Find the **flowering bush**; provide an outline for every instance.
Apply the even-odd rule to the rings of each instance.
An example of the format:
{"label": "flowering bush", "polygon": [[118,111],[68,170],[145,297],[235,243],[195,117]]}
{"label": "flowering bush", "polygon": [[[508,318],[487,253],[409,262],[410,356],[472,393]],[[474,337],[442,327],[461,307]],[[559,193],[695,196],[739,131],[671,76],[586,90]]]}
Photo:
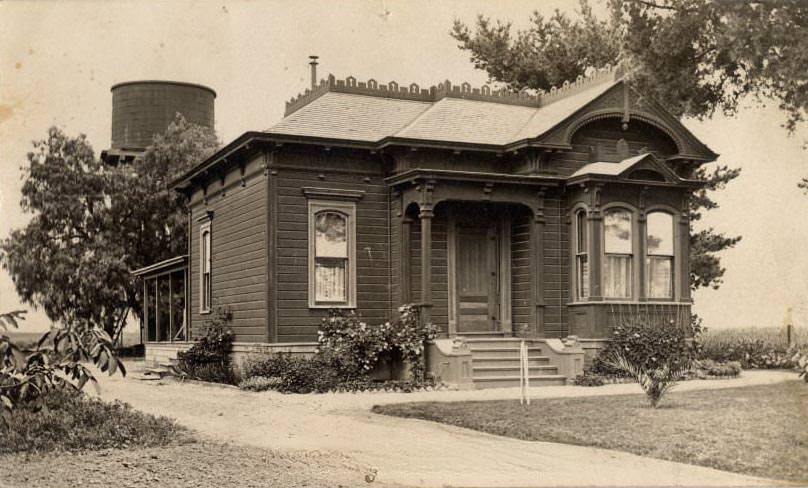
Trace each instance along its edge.
{"label": "flowering bush", "polygon": [[377,326],[370,326],[353,311],[346,313],[340,310],[331,310],[323,320],[318,335],[319,353],[325,356],[340,370],[351,376],[358,378],[369,374],[381,360],[395,360],[400,359],[410,363],[412,378],[415,382],[423,381],[425,372],[424,358],[425,342],[436,337],[436,328],[431,324],[421,325],[418,309],[412,305],[405,305],[399,308],[399,316],[397,320],[389,321]]}

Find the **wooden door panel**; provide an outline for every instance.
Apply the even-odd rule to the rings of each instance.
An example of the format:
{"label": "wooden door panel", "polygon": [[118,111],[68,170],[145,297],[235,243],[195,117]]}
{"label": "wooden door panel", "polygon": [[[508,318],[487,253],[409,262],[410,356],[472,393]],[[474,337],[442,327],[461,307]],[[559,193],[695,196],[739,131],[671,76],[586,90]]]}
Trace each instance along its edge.
{"label": "wooden door panel", "polygon": [[496,325],[496,312],[491,312],[497,307],[492,307],[492,303],[497,303],[497,284],[496,233],[492,231],[492,226],[488,221],[481,224],[458,225],[456,233],[456,258],[455,262],[457,326],[458,332],[484,332],[493,331]]}

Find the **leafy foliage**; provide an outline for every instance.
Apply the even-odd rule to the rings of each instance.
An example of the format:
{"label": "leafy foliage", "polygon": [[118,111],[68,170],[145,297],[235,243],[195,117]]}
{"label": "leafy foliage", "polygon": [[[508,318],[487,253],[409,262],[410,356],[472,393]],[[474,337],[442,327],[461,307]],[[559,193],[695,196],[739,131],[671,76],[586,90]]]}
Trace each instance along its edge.
{"label": "leafy foliage", "polygon": [[589,370],[585,370],[583,374],[577,375],[573,380],[573,384],[577,386],[586,386],[588,387],[603,386],[605,383],[604,377],[601,375],[593,372]]}
{"label": "leafy foliage", "polygon": [[411,364],[412,379],[417,382],[424,379],[425,371],[424,356],[425,342],[434,339],[437,330],[433,324],[422,325],[417,307],[413,305],[405,305],[399,308],[399,317],[396,321],[386,322],[378,326],[370,326],[353,311],[346,313],[340,310],[330,310],[327,316],[323,318],[318,335],[319,351],[330,359],[338,369],[353,377],[361,377],[371,372],[380,360],[401,359]]}
{"label": "leafy foliage", "polygon": [[[116,355],[111,338],[104,330],[84,324],[74,324],[54,329],[43,334],[34,351],[24,351],[5,334],[0,334],[0,407],[6,422],[15,407],[21,404],[39,408],[47,394],[53,391],[67,389],[82,390],[88,382],[98,383],[86,363],[92,363],[102,371],[112,375],[119,371],[123,375],[127,374],[123,364]],[[7,331],[11,327],[16,328],[24,316],[23,310],[0,314],[0,330]]]}
{"label": "leafy foliage", "polygon": [[462,49],[468,51],[475,66],[486,71],[491,79],[514,89],[549,89],[584,74],[587,68],[622,63],[630,67],[630,80],[641,92],[658,100],[676,115],[701,117],[710,116],[717,110],[733,115],[744,95],[775,98],[788,116],[787,127],[791,130],[804,119],[808,104],[807,75],[804,69],[808,56],[808,8],[804,2],[736,2],[720,0],[608,0],[606,18],[599,18],[585,0],[575,17],[556,11],[549,19],[534,11],[528,28],[513,33],[510,23],[479,17],[473,28],[459,21],[454,22],[452,35]]}
{"label": "leafy foliage", "polygon": [[656,408],[663,396],[675,386],[679,380],[684,379],[689,369],[689,365],[666,363],[650,367],[643,363],[628,359],[626,356],[618,353],[610,361],[610,365],[615,369],[623,371],[636,379],[646,395],[652,408]]}
{"label": "leafy foliage", "polygon": [[734,361],[722,362],[714,361],[710,359],[701,359],[693,361],[693,365],[692,372],[696,378],[715,377],[732,377],[737,376],[741,373],[742,369],[740,362]]}
{"label": "leafy foliage", "polygon": [[339,371],[332,362],[321,355],[316,355],[310,358],[294,356],[286,354],[279,355],[247,364],[244,373],[245,379],[238,386],[243,389],[257,391],[264,391],[270,389],[284,393],[322,393],[337,389],[338,385],[348,378]]}
{"label": "leafy foliage", "polygon": [[691,325],[690,330],[670,323],[655,322],[640,314],[628,313],[620,316],[618,323],[614,325],[612,335],[607,345],[592,362],[591,372],[606,376],[618,376],[628,374],[627,370],[615,366],[614,359],[619,356],[625,358],[628,362],[645,371],[655,369],[667,364],[676,370],[687,368],[696,355],[699,331]]}
{"label": "leafy foliage", "polygon": [[[408,391],[433,385],[425,377],[424,349],[425,342],[434,338],[437,331],[433,325],[422,325],[417,308],[411,304],[399,308],[400,317],[396,320],[376,326],[367,325],[355,311],[330,310],[327,316],[323,318],[319,336],[319,346],[316,354],[310,358],[281,354],[266,359],[249,361],[244,368],[244,379],[239,385],[242,389],[260,391],[271,389],[285,393],[321,393],[329,391],[359,391],[385,389]],[[403,360],[410,364],[410,378],[404,381],[386,382],[375,381],[369,376],[379,361]]]}
{"label": "leafy foliage", "polygon": [[0,455],[18,452],[76,451],[165,445],[187,436],[187,431],[166,417],[156,417],[133,410],[129,405],[118,401],[112,403],[90,398],[75,390],[52,390],[42,396],[42,403],[38,407],[28,404],[22,406],[11,414],[6,423],[0,423]]}
{"label": "leafy foliage", "polygon": [[33,142],[33,151],[29,152],[22,192],[21,208],[32,216],[25,228],[13,230],[0,245],[0,263],[9,273],[22,300],[43,309],[50,319],[56,322],[88,324],[102,328],[114,337],[122,330],[130,310],[142,318],[142,288],[137,286],[130,274],[131,270],[186,252],[184,205],[181,197],[167,187],[172,179],[214,151],[218,145],[215,135],[208,129],[189,124],[179,115],[163,135],[156,137],[153,144],[142,157],[129,164],[109,166],[97,159],[91,146],[84,135],[72,138],[57,128],[51,127],[45,139]]}
{"label": "leafy foliage", "polygon": [[204,335],[197,339],[192,347],[186,351],[178,353],[177,370],[185,377],[202,381],[227,384],[237,384],[237,380],[230,361],[230,352],[232,347],[233,335],[230,326],[232,315],[226,308],[216,308],[210,318],[201,325]]}

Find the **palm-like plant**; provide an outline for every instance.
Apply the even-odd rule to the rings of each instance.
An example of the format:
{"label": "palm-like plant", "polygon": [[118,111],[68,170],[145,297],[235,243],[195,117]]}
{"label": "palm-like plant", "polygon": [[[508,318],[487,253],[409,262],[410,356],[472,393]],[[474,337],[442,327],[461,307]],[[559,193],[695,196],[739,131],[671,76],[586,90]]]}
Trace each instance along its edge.
{"label": "palm-like plant", "polygon": [[660,366],[652,368],[645,367],[631,362],[622,355],[618,354],[607,362],[612,366],[636,378],[639,384],[648,398],[652,408],[656,408],[664,395],[673,388],[675,387],[679,380],[685,377],[688,371],[689,367],[676,367],[666,363]]}

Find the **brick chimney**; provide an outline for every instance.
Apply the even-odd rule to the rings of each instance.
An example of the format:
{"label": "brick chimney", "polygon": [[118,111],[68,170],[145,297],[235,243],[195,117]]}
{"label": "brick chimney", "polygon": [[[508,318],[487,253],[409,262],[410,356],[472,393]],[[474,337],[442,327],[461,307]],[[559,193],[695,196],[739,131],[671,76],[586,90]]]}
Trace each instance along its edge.
{"label": "brick chimney", "polygon": [[308,57],[312,60],[310,61],[311,71],[311,89],[314,90],[317,86],[317,67],[318,63],[317,60],[319,56],[315,55],[311,55]]}

